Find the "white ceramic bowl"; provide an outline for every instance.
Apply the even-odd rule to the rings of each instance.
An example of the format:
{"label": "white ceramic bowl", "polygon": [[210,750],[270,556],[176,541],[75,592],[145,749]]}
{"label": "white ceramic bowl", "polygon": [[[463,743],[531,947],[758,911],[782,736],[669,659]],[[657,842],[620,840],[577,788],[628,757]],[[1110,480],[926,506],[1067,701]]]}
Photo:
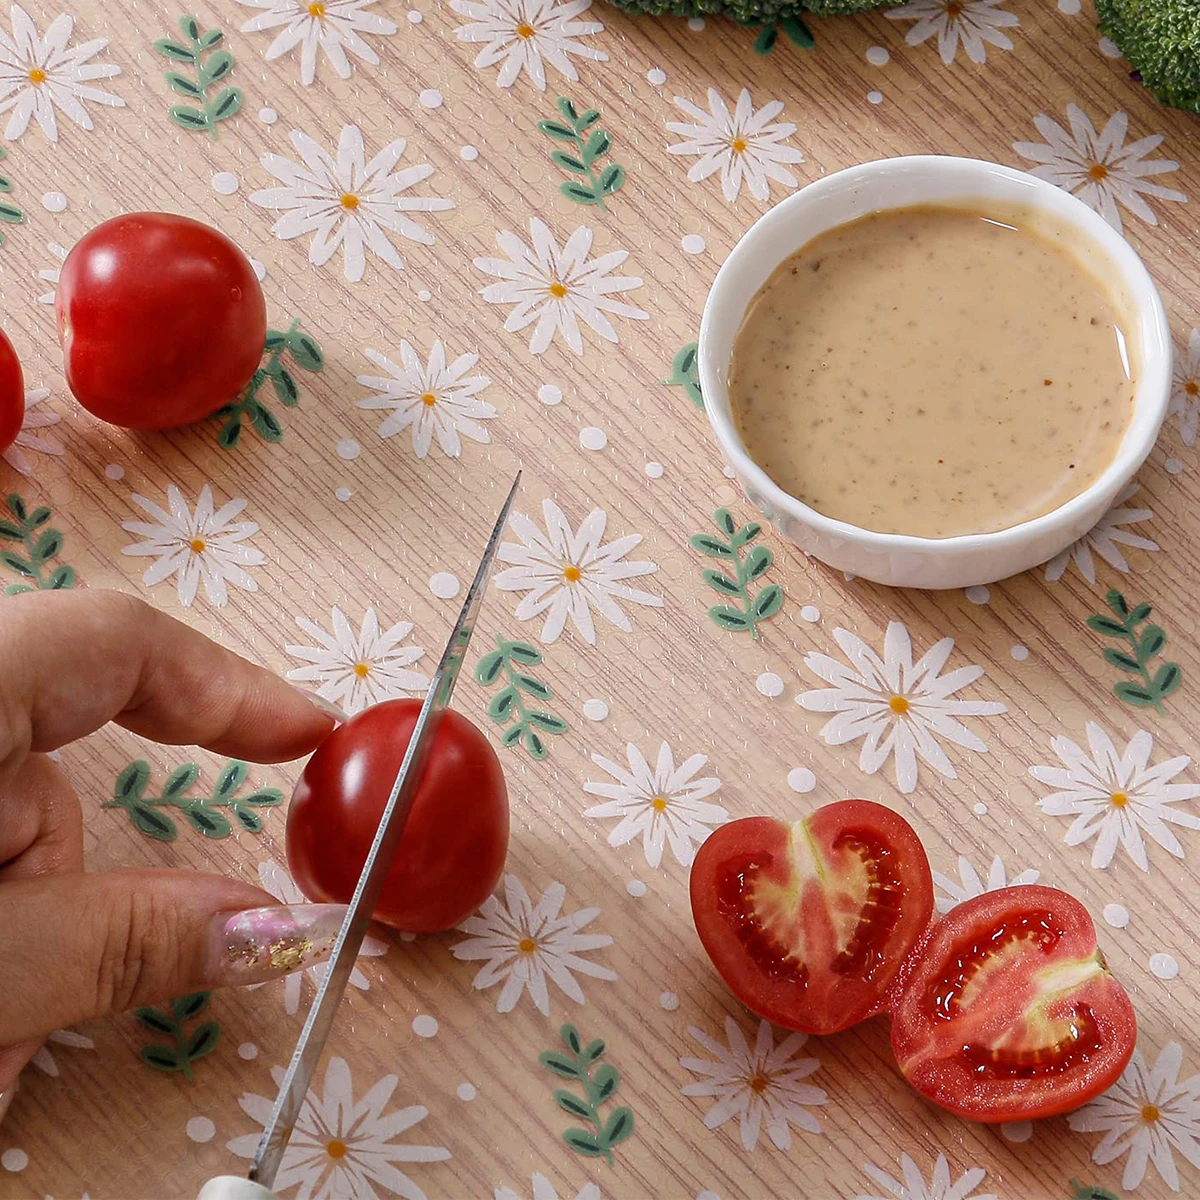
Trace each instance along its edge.
{"label": "white ceramic bowl", "polygon": [[[1099,215],[1068,193],[1029,174],[984,161],[942,156],[917,156],[881,160],[846,169],[808,185],[767,212],[738,242],[714,281],[704,308],[697,359],[705,406],[722,451],[749,498],[776,527],[809,554],[840,570],[888,585],[934,589],[977,585],[1006,577],[1046,562],[1094,526],[1150,453],[1168,409],[1173,349],[1160,294],[1135,251]],[[726,381],[735,339],[748,304],[782,261],[824,231],[870,213],[925,203],[971,203],[986,212],[989,206],[1024,205],[1044,214],[1050,227],[1066,231],[1072,252],[1107,285],[1122,319],[1135,389],[1133,417],[1111,466],[1085,490],[1049,514],[997,532],[937,539],[872,532],[823,515],[781,489],[749,456],[732,416]]]}

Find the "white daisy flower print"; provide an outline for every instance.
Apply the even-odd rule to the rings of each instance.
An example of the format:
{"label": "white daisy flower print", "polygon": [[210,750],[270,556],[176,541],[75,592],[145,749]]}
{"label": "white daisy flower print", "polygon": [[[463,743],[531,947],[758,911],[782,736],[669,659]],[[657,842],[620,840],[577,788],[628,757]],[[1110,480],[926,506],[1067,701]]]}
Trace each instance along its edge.
{"label": "white daisy flower print", "polygon": [[462,354],[449,363],[442,341],[435,341],[426,364],[407,340],[400,341],[400,363],[368,347],[363,350],[369,360],[387,374],[379,376],[359,375],[356,380],[376,394],[357,402],[360,409],[388,411],[377,432],[386,439],[409,429],[414,455],[424,460],[435,439],[443,454],[449,457],[461,457],[463,438],[487,445],[491,436],[484,422],[496,418],[496,408],[476,396],[491,383],[487,376],[467,374],[479,363],[479,354]]}
{"label": "white daisy flower print", "polygon": [[642,542],[641,535],[629,534],[604,544],[607,515],[602,509],[593,509],[574,533],[564,512],[552,499],[543,500],[544,531],[526,515],[514,511],[508,525],[521,541],[501,543],[497,559],[511,565],[497,574],[493,584],[501,591],[525,592],[514,613],[522,622],[546,614],[539,638],[546,645],[558,641],[569,618],[586,643],[593,645],[597,642],[592,610],[626,633],[632,632],[632,622],[617,603],[617,599],[649,607],[663,607],[662,597],[631,587],[625,581],[657,572],[657,565],[648,561],[626,561],[626,556]]}
{"label": "white daisy flower print", "polygon": [[180,603],[189,608],[194,603],[201,582],[209,602],[219,607],[228,604],[228,584],[253,593],[259,587],[247,568],[264,565],[265,554],[245,543],[260,529],[255,522],[234,520],[248,507],[246,499],[233,499],[215,511],[211,486],[203,485],[193,512],[179,488],[172,484],[167,489],[167,509],[138,494],[131,495],[134,503],[152,518],[152,522],[124,521],[121,528],[144,538],[122,549],[122,554],[156,559],[143,574],[143,584],[151,588],[175,576]]}
{"label": "white daisy flower print", "polygon": [[[532,1200],[559,1200],[557,1190],[545,1175],[535,1172],[532,1177]],[[601,1194],[598,1185],[588,1182],[575,1194],[573,1200],[600,1200]],[[494,1200],[523,1200],[522,1196],[510,1188],[501,1186],[494,1190]]]}
{"label": "white daisy flower print", "polygon": [[306,87],[314,83],[317,70],[318,51],[322,51],[340,78],[349,78],[352,72],[351,55],[372,66],[379,65],[379,56],[362,35],[390,35],[396,33],[397,25],[372,9],[379,0],[325,0],[311,4],[307,0],[237,0],[245,7],[262,11],[241,25],[241,32],[279,31],[264,53],[268,63],[300,47],[301,81]]}
{"label": "white daisy flower print", "polygon": [[1175,1156],[1176,1152],[1193,1167],[1200,1168],[1200,1073],[1179,1082],[1183,1051],[1179,1042],[1170,1042],[1161,1051],[1152,1068],[1148,1066],[1139,1048],[1135,1049],[1131,1060],[1118,1082],[1108,1092],[1066,1116],[1070,1128],[1077,1132],[1104,1132],[1104,1136],[1091,1155],[1095,1164],[1106,1165],[1128,1155],[1122,1178],[1122,1189],[1133,1190],[1142,1185],[1151,1162],[1162,1181],[1174,1192],[1182,1191]]}
{"label": "white daisy flower print", "polygon": [[107,39],[98,38],[69,49],[74,26],[73,17],[64,13],[55,18],[40,37],[32,19],[18,3],[11,6],[11,35],[0,29],[0,114],[11,113],[3,137],[14,141],[23,136],[34,119],[51,142],[58,142],[57,111],[85,130],[94,129],[94,122],[84,102],[122,108],[126,102],[117,95],[94,86],[93,81],[112,78],[121,73],[118,65],[89,62],[108,45]]}
{"label": "white daisy flower print", "polygon": [[607,54],[577,39],[604,31],[601,21],[578,19],[591,8],[591,0],[570,0],[561,4],[551,0],[450,0],[450,7],[471,22],[454,30],[458,40],[483,46],[473,63],[477,68],[485,69],[501,63],[496,85],[506,89],[513,85],[524,70],[532,84],[541,92],[547,89],[546,63],[572,82],[578,81],[579,75],[571,59],[571,55],[597,62],[609,61]]}
{"label": "white daisy flower print", "polygon": [[287,671],[287,679],[315,686],[316,693],[352,716],[381,701],[424,694],[429,685],[429,677],[412,667],[426,654],[421,646],[405,643],[414,630],[411,623],[399,622],[382,631],[374,607],[367,608],[357,633],[337,606],[331,612],[331,632],[326,632],[320,625],[301,617],[296,617],[296,625],[314,641],[314,645],[287,645],[287,654],[304,661],[307,665]]}
{"label": "white daisy flower print", "polygon": [[51,1049],[52,1045],[64,1046],[76,1049],[95,1050],[94,1040],[71,1030],[57,1030],[48,1035],[45,1042],[29,1062],[51,1077],[58,1077],[60,1073],[58,1064]]}
{"label": "white daisy flower print", "polygon": [[825,654],[810,652],[804,657],[807,668],[832,687],[807,691],[796,698],[806,710],[836,714],[820,730],[825,743],[837,746],[863,739],[858,767],[867,774],[877,773],[894,755],[896,784],[903,793],[912,793],[918,782],[918,757],[949,780],[958,777],[938,738],[983,754],[987,745],[958,718],[999,715],[1007,711],[1003,703],[960,699],[955,694],[985,675],[983,666],[962,666],[942,675],[955,645],[952,638],[941,639],[914,664],[911,638],[903,623],[892,621],[887,628],[882,658],[857,635],[837,627],[832,635],[848,661],[847,665]]}
{"label": "white daisy flower print", "polygon": [[1200,328],[1191,331],[1186,351],[1176,353],[1173,368],[1173,381],[1169,412],[1177,421],[1181,439],[1187,447],[1195,444],[1200,423]]}
{"label": "white daisy flower print", "polygon": [[[425,1164],[449,1160],[450,1152],[445,1148],[398,1141],[399,1136],[415,1128],[430,1114],[419,1104],[385,1112],[399,1081],[396,1075],[384,1076],[359,1099],[355,1098],[352,1076],[347,1060],[334,1056],[327,1062],[321,1095],[311,1087],[298,1118],[273,1185],[280,1194],[299,1186],[298,1196],[320,1200],[341,1197],[369,1200],[398,1196],[408,1200],[426,1200],[426,1194],[398,1164]],[[237,1101],[246,1114],[265,1128],[275,1099],[245,1092]],[[253,1159],[262,1130],[228,1140],[227,1147],[236,1156]],[[270,1072],[277,1088],[286,1072],[273,1066]]]}
{"label": "white daisy flower print", "polygon": [[600,914],[596,907],[581,909],[567,916],[560,915],[567,894],[563,883],[553,882],[534,906],[524,886],[511,874],[503,879],[504,901],[492,895],[477,913],[457,928],[469,937],[451,947],[456,959],[485,963],[474,977],[473,986],[478,991],[503,983],[495,1008],[502,1014],[512,1011],[525,991],[539,1011],[549,1016],[548,980],[579,1005],[587,1002],[573,972],[609,982],[617,980],[616,973],[581,956],[613,944],[611,936],[580,932]]}
{"label": "white daisy flower print", "polygon": [[810,1134],[823,1133],[818,1119],[809,1109],[826,1105],[827,1092],[804,1081],[820,1068],[820,1059],[795,1057],[807,1040],[807,1034],[791,1032],[776,1046],[772,1025],[762,1019],[751,1047],[740,1025],[732,1016],[725,1017],[726,1045],[695,1027],[689,1027],[689,1034],[711,1055],[711,1059],[681,1057],[680,1066],[704,1079],[683,1086],[684,1096],[715,1097],[716,1103],[705,1113],[704,1126],[715,1130],[734,1117],[738,1119],[741,1143],[745,1151],[754,1151],[763,1127],[769,1139],[780,1150],[789,1150],[792,1143],[790,1124]]}
{"label": "white daisy flower print", "polygon": [[667,148],[669,154],[697,157],[688,173],[688,180],[699,183],[719,171],[724,198],[731,203],[738,198],[743,182],[755,200],[766,201],[770,198],[770,181],[775,181],[788,188],[796,188],[799,180],[785,165],[804,162],[802,152],[783,144],[798,128],[792,123],[774,121],[783,111],[782,101],[771,101],[755,111],[749,89],[742,89],[732,113],[717,90],[708,89],[709,112],[682,97],[674,97],[674,104],[691,118],[691,122],[666,122],[666,129],[686,139]]}
{"label": "white daisy flower print", "polygon": [[530,242],[528,246],[514,231],[497,232],[496,242],[507,258],[475,258],[474,266],[501,281],[484,287],[480,293],[488,303],[514,305],[503,326],[507,332],[518,332],[534,324],[529,346],[532,354],[543,354],[557,332],[577,355],[584,353],[580,321],[610,343],[618,343],[618,336],[607,314],[646,321],[650,314],[614,297],[643,285],[641,277],[612,274],[628,257],[628,251],[615,250],[589,261],[594,234],[589,227],[581,225],[572,233],[561,250],[548,226],[536,217],[530,218]]}
{"label": "white daisy flower print", "polygon": [[965,856],[960,855],[957,860],[959,882],[936,871],[932,872],[933,881],[937,890],[934,895],[938,913],[946,913],[964,901],[989,892],[1013,886],[1035,884],[1041,875],[1037,869],[1026,869],[1009,878],[1004,864],[999,856],[995,856],[983,878]]}
{"label": "white daisy flower print", "polygon": [[1200,797],[1200,786],[1189,783],[1171,783],[1192,763],[1189,756],[1178,756],[1153,766],[1149,762],[1154,743],[1150,732],[1138,731],[1121,753],[1108,735],[1097,723],[1089,722],[1086,728],[1089,754],[1065,736],[1056,737],[1051,744],[1063,766],[1031,766],[1030,776],[1056,791],[1038,801],[1040,810],[1050,816],[1070,816],[1075,818],[1063,838],[1067,845],[1076,846],[1095,838],[1091,862],[1092,868],[1107,869],[1120,846],[1143,871],[1149,870],[1143,832],[1175,858],[1184,858],[1184,849],[1169,826],[1173,824],[1188,829],[1200,829],[1200,815],[1175,809],[1174,805]]}
{"label": "white daisy flower print", "polygon": [[[36,298],[38,303],[49,305],[53,305],[55,301],[55,295],[61,273],[61,265],[56,265],[52,267],[39,270],[38,278],[47,283],[51,284],[51,290],[41,294]],[[68,249],[56,243],[47,243],[47,249],[60,263],[64,262],[68,254]]]}
{"label": "white daisy flower print", "polygon": [[994,1193],[980,1193],[975,1191],[985,1178],[986,1170],[976,1167],[968,1170],[956,1181],[952,1181],[949,1164],[944,1154],[939,1153],[928,1184],[913,1158],[906,1153],[900,1159],[902,1179],[896,1179],[871,1163],[863,1167],[872,1182],[887,1190],[885,1196],[860,1194],[856,1200],[998,1200]]}
{"label": "white daisy flower print", "polygon": [[261,164],[282,186],[255,191],[248,199],[260,207],[283,212],[271,228],[274,235],[283,241],[312,234],[308,257],[313,266],[323,266],[341,249],[345,279],[360,282],[365,272],[367,250],[395,269],[403,269],[405,262],[388,236],[389,232],[424,245],[434,244],[434,236],[407,214],[448,211],[454,207],[453,201],[433,196],[408,195],[410,189],[431,177],[435,169],[426,162],[396,169],[407,148],[406,139],[396,138],[367,161],[362,132],[356,124],[342,126],[334,157],[303,131],[293,130],[289,136],[300,162],[275,154],[264,154]]}
{"label": "white daisy flower print", "polygon": [[[262,887],[284,905],[299,905],[310,903],[286,870],[272,860],[258,864],[258,873]],[[303,977],[307,977],[315,990],[324,978],[330,964],[326,960],[286,976],[281,981],[285,1013],[293,1016],[298,1010],[301,998]],[[388,942],[367,934],[358,953],[358,959],[380,957],[387,953]],[[356,964],[349,977],[349,985],[363,992],[370,990],[370,980]],[[246,990],[254,990],[268,985],[261,983],[247,986]]]}
{"label": "white daisy flower print", "polygon": [[686,758],[677,768],[670,745],[663,741],[653,768],[633,743],[626,746],[628,769],[595,753],[590,759],[616,782],[585,782],[584,792],[605,798],[605,802],[586,809],[583,816],[596,819],[616,819],[617,823],[608,834],[608,845],[619,848],[641,836],[647,866],[659,868],[667,845],[679,864],[690,867],[697,849],[714,827],[731,819],[726,809],[706,799],[720,789],[720,780],[714,776],[696,777],[709,760],[699,753]]}
{"label": "white daisy flower print", "polygon": [[1150,225],[1158,225],[1157,216],[1143,197],[1147,196],[1171,202],[1187,202],[1186,193],[1151,182],[1154,177],[1178,170],[1177,161],[1146,157],[1164,142],[1163,135],[1153,135],[1125,144],[1130,120],[1124,111],[1115,112],[1098,134],[1089,117],[1073,102],[1067,109],[1069,131],[1045,113],[1035,117],[1035,124],[1046,143],[1015,142],[1014,152],[1040,165],[1030,169],[1032,174],[1065,189],[1092,207],[1119,232],[1123,227],[1120,205]]}
{"label": "white daisy flower print", "polygon": [[1128,573],[1130,569],[1129,564],[1121,550],[1121,545],[1156,553],[1160,548],[1156,542],[1135,532],[1128,527],[1151,519],[1155,516],[1151,509],[1126,507],[1127,502],[1139,491],[1139,485],[1131,481],[1119,494],[1113,506],[1094,528],[1047,563],[1045,567],[1045,578],[1052,583],[1060,580],[1073,561],[1082,577],[1092,584],[1096,583],[1095,555],[1118,571]]}
{"label": "white daisy flower print", "polygon": [[60,423],[61,417],[56,413],[36,408],[51,396],[48,388],[26,389],[24,394],[25,412],[21,428],[12,444],[0,455],[13,469],[26,476],[32,475],[32,463],[25,450],[56,456],[65,454],[65,447],[59,438],[51,434],[37,431],[48,429]]}
{"label": "white daisy flower print", "polygon": [[911,46],[920,45],[936,34],[940,56],[947,67],[953,63],[960,43],[971,62],[980,63],[986,61],[986,43],[1004,50],[1013,50],[1013,41],[1001,30],[1019,25],[1018,17],[1002,7],[1008,0],[915,0],[898,8],[887,11],[884,15],[893,20],[910,20],[916,22],[906,35],[906,42]]}

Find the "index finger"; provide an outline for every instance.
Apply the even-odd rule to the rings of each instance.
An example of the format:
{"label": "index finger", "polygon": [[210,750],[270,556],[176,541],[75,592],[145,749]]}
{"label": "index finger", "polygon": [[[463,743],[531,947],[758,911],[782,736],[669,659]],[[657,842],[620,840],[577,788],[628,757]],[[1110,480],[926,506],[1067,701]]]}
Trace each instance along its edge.
{"label": "index finger", "polygon": [[93,732],[111,719],[138,734],[167,744],[196,744],[226,756],[267,763],[293,759],[313,749],[331,728],[333,722],[287,682],[133,597],[108,590],[73,590],[29,593],[0,600],[0,778],[30,751],[46,752]]}

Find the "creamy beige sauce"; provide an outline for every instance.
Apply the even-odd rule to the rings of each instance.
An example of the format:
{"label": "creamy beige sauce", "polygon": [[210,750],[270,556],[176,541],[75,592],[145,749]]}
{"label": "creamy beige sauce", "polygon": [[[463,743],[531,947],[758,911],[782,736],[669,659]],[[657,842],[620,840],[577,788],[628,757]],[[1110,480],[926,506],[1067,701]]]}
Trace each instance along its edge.
{"label": "creamy beige sauce", "polygon": [[1132,415],[1133,386],[1123,363],[1116,305],[1099,281],[1067,250],[1040,232],[1029,214],[1005,213],[1006,227],[964,208],[916,207],[868,216],[818,236],[779,267],[751,303],[735,342],[729,381],[733,412],[748,451],[778,485],[822,513],[871,530],[936,538],[999,530],[1050,512],[1086,488],[1111,462]]}

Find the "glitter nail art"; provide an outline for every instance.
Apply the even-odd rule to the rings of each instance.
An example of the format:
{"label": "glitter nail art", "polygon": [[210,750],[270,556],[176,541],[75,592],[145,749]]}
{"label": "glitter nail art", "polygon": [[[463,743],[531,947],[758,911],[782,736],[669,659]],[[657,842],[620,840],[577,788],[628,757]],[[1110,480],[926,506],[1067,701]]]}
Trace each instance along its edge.
{"label": "glitter nail art", "polygon": [[215,985],[256,983],[275,978],[312,965],[329,957],[348,907],[338,904],[272,906],[218,915],[213,922],[210,937],[210,971]]}

